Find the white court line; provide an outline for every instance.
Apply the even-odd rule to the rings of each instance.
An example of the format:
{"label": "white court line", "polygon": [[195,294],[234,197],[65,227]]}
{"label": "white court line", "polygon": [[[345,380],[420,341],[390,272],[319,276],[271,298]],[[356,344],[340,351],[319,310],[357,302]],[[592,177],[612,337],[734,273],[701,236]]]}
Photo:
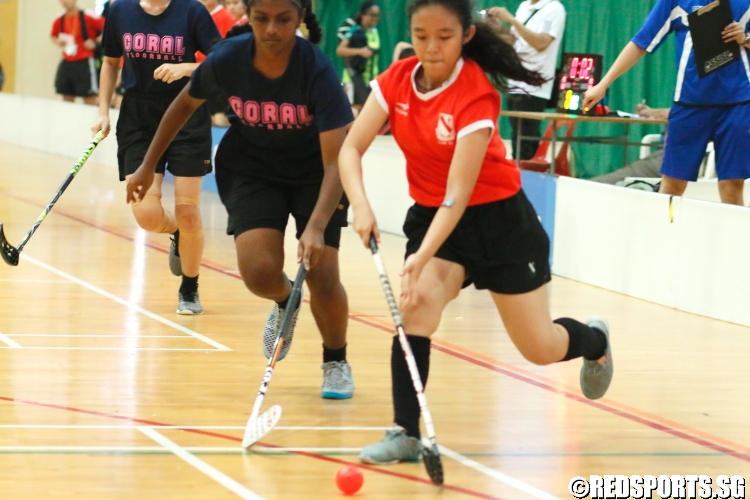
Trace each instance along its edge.
{"label": "white court line", "polygon": [[393,429],[393,427],[328,427],[301,426],[277,426],[273,428],[276,430],[304,430],[327,431],[382,431],[386,430]]}
{"label": "white court line", "polygon": [[121,351],[190,351],[211,352],[218,351],[221,349],[195,348],[165,348],[113,347],[70,347],[48,346],[23,346],[17,345],[8,347],[0,346],[0,349],[20,348],[26,350],[76,350]]}
{"label": "white court line", "polygon": [[135,338],[139,339],[156,338],[192,339],[193,338],[182,335],[123,335],[115,334],[111,335],[105,334],[7,334],[8,337],[56,337],[65,338],[72,337],[95,338]]}
{"label": "white court line", "polygon": [[[170,452],[172,451],[161,446],[52,446],[44,445],[28,446],[19,445],[15,446],[0,446],[0,452],[124,452]],[[257,446],[253,448],[256,454],[277,454],[295,452],[320,453],[358,453],[362,448],[309,447],[269,448]],[[186,451],[196,453],[216,453],[243,454],[247,452],[240,446],[228,447],[182,447]],[[263,448],[262,452],[257,450]]]}
{"label": "white court line", "polygon": [[309,448],[301,447],[279,447],[279,448],[254,445],[250,451],[250,453],[261,454],[275,454],[299,452],[316,453],[359,453],[362,449],[361,447],[357,448],[347,447],[313,447]]}
{"label": "white court line", "polygon": [[256,500],[262,500],[264,499],[233,479],[201,460],[158,432],[151,428],[145,427],[139,427],[138,430],[171,452],[179,458],[191,465],[243,499]]}
{"label": "white court line", "polygon": [[56,280],[34,279],[0,279],[0,282],[12,282],[35,283],[71,283],[66,280]]}
{"label": "white court line", "polygon": [[502,482],[521,491],[522,491],[535,498],[542,500],[559,500],[559,498],[536,488],[520,480],[495,470],[449,449],[442,445],[438,445],[441,454],[477,471]]}
{"label": "white court line", "polygon": [[[63,424],[59,425],[51,424],[0,424],[0,429],[138,429],[142,428],[165,429],[200,430],[244,430],[247,426],[218,426],[200,425],[196,426],[186,425],[155,425],[151,426],[141,425],[67,425]],[[304,430],[335,431],[339,430],[346,431],[351,430],[374,431],[381,431],[393,428],[391,427],[308,427],[276,426],[273,430]]]}
{"label": "white court line", "polygon": [[22,254],[20,257],[26,260],[53,273],[114,301],[130,309],[140,313],[152,319],[204,342],[222,351],[231,351],[232,349],[203,335],[157,315],[131,302],[127,301],[91,284],[33,258]]}
{"label": "white court line", "polygon": [[139,447],[97,446],[42,446],[0,446],[0,452],[149,452],[170,451],[161,446],[149,447],[145,446]]}
{"label": "white court line", "polygon": [[128,425],[55,425],[21,424],[0,424],[0,429],[78,429],[82,430],[99,429],[125,429],[134,430],[142,426]]}
{"label": "white court line", "polygon": [[[8,345],[8,348],[22,348],[22,346],[4,334],[0,332],[0,340]],[[1,346],[0,346],[0,348],[6,348]]]}

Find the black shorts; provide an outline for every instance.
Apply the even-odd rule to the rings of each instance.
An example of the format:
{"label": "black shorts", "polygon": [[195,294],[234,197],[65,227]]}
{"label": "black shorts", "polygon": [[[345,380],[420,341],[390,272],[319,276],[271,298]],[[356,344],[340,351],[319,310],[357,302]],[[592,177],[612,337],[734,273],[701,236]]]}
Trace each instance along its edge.
{"label": "black shorts", "polygon": [[[468,207],[454,230],[437,252],[436,257],[459,264],[464,267],[467,279],[463,286],[474,284],[477,289],[487,289],[498,294],[520,294],[535,290],[551,280],[549,261],[550,242],[533,208],[522,190],[518,194],[504,200]],[[406,258],[418,250],[438,209],[415,204],[409,209],[403,228],[407,237]]]}
{"label": "black shorts", "polygon": [[88,97],[98,95],[98,78],[93,57],[76,61],[68,61],[63,59],[58,66],[55,79],[55,88],[57,94],[79,97]]}
{"label": "black shorts", "polygon": [[[135,172],[142,162],[165,112],[176,96],[176,92],[162,93],[145,93],[128,90],[124,96],[117,124],[118,161],[120,180]],[[211,134],[211,121],[206,108],[203,104],[195,112],[185,125],[179,132],[157,164],[156,173],[163,174],[167,168],[174,176],[185,177],[202,177],[212,171],[211,154],[212,141]]]}
{"label": "black shorts", "polygon": [[[279,182],[248,176],[226,168],[217,168],[216,179],[220,197],[228,212],[228,224],[227,233],[236,237],[249,230],[262,228],[277,229],[284,234],[290,214],[295,218],[297,240],[301,237],[317,203],[321,183],[297,185]],[[348,200],[343,195],[340,203],[331,218],[324,232],[325,245],[336,249],[340,247],[341,228],[347,226]]]}

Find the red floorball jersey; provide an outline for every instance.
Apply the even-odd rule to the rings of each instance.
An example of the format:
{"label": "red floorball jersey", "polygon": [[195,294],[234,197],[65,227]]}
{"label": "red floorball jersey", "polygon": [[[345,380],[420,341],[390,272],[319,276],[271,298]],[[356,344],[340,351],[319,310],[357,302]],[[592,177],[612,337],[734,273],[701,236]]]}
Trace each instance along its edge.
{"label": "red floorball jersey", "polygon": [[[50,36],[56,39],[61,32],[75,36],[77,50],[75,54],[69,54],[63,51],[63,58],[68,61],[75,61],[87,59],[94,56],[94,52],[84,47],[83,32],[80,25],[81,13],[77,12],[73,15],[68,15],[64,14],[56,18],[52,25]],[[104,18],[92,14],[84,11],[83,16],[86,27],[86,31],[89,39],[96,39],[102,32],[104,28]]]}
{"label": "red floorball jersey", "polygon": [[210,13],[220,33],[222,38],[225,38],[227,33],[235,24],[235,20],[232,16],[222,5],[218,5],[216,9]]}
{"label": "red floorball jersey", "polygon": [[[229,12],[225,9],[223,5],[218,5],[211,13],[212,18],[217,27],[222,38],[225,38],[228,31],[234,26],[236,21]],[[196,52],[196,62],[203,62],[206,57],[202,52]]]}
{"label": "red floorball jersey", "polygon": [[479,65],[471,59],[460,59],[452,76],[439,88],[426,93],[416,91],[415,76],[421,65],[415,56],[396,63],[370,84],[380,105],[388,112],[392,134],[406,157],[410,196],[420,205],[437,208],[444,201],[449,171],[457,141],[471,133],[488,127],[493,130],[481,170],[469,202],[471,206],[508,198],[519,192],[521,186],[520,171],[514,162],[506,159],[506,148],[495,128],[500,113],[500,99],[497,91],[491,84]]}

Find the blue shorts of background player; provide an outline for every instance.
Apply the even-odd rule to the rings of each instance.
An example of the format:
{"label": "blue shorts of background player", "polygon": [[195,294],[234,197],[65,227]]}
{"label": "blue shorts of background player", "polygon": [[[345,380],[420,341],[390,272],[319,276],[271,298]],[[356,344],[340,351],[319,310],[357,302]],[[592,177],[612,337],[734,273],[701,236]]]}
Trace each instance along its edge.
{"label": "blue shorts of background player", "polygon": [[750,178],[750,103],[706,107],[675,104],[670,111],[664,159],[660,172],[664,175],[684,181],[696,181],[700,167],[704,159],[708,142],[713,141],[716,154],[716,168],[717,176],[720,181],[731,180],[742,180]]}

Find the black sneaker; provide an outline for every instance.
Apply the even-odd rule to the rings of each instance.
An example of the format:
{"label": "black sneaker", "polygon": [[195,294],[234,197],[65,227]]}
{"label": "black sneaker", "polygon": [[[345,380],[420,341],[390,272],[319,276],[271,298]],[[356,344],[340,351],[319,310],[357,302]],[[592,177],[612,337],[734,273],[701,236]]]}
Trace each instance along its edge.
{"label": "black sneaker", "polygon": [[170,270],[174,276],[182,276],[181,263],[179,252],[179,229],[171,236],[171,243],[169,253],[169,264]]}
{"label": "black sneaker", "polygon": [[203,309],[199,299],[199,295],[197,290],[188,292],[179,291],[178,295],[179,299],[179,302],[177,310],[177,314],[186,315],[199,315],[203,313]]}

